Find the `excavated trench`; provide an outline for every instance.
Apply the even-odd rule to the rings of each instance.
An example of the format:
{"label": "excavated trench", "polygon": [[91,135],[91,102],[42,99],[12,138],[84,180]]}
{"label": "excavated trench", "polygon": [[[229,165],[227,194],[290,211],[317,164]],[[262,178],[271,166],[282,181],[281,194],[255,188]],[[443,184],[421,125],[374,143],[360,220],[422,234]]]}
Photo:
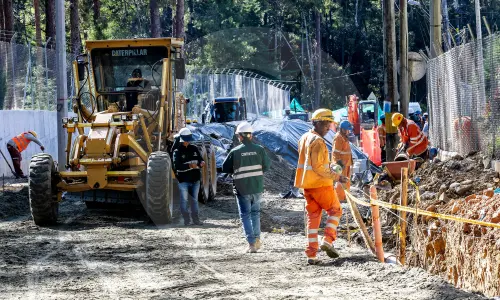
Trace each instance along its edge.
{"label": "excavated trench", "polygon": [[[491,297],[500,295],[500,229],[469,224],[423,216],[416,219],[409,213],[407,235],[407,260],[410,265],[424,268],[433,274],[438,274],[457,287],[479,292]],[[500,186],[498,174],[490,169],[485,169],[479,153],[464,158],[456,157],[446,162],[426,163],[410,178],[418,182],[422,202],[417,204],[415,188],[409,186],[408,205],[412,207],[416,205],[421,209],[476,220],[500,224],[500,195],[494,194],[494,190]],[[398,226],[399,220],[395,215],[384,210],[381,217],[383,225],[384,247],[397,252],[399,241],[394,229]],[[400,187],[396,186],[392,191],[379,191],[379,199],[393,203],[400,203]]]}

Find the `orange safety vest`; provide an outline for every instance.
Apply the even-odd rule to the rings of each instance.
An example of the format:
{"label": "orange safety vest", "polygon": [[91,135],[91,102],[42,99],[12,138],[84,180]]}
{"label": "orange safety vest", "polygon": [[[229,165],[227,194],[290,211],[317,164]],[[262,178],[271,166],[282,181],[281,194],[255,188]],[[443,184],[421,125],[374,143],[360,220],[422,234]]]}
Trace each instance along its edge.
{"label": "orange safety vest", "polygon": [[427,150],[428,144],[428,140],[426,136],[422,133],[420,129],[416,123],[410,120],[406,119],[407,124],[398,128],[398,132],[402,143],[409,144],[407,151],[408,155],[412,156],[413,155],[419,155],[423,153]]}
{"label": "orange safety vest", "polygon": [[337,132],[333,140],[332,159],[333,162],[342,161],[343,165],[344,165],[344,169],[348,169],[352,164],[352,154],[350,146],[349,140],[339,132]]}
{"label": "orange safety vest", "polygon": [[382,125],[377,128],[377,130],[379,135],[380,147],[384,147],[386,143],[386,130],[385,125]]}
{"label": "orange safety vest", "polygon": [[19,152],[21,152],[25,150],[28,146],[28,145],[31,141],[26,138],[25,135],[26,134],[32,134],[28,132],[24,132],[13,138],[12,139],[16,145],[18,149]]}
{"label": "orange safety vest", "polygon": [[339,179],[339,175],[331,171],[328,149],[323,138],[317,134],[314,130],[311,130],[302,136],[298,143],[299,157],[296,173],[294,186],[298,188],[309,189],[324,187],[333,186],[334,182]]}

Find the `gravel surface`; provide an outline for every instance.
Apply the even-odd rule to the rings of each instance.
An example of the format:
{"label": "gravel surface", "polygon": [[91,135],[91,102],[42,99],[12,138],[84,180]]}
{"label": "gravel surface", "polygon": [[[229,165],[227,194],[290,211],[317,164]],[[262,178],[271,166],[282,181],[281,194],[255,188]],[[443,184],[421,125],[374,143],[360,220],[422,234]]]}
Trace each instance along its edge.
{"label": "gravel surface", "polygon": [[157,228],[145,222],[146,218],[141,211],[89,210],[80,202],[65,202],[61,204],[58,227],[41,228],[34,225],[28,211],[18,215],[14,209],[11,215],[0,223],[0,299],[6,299],[284,299],[307,299],[311,298],[344,299],[485,299],[478,295],[457,289],[440,278],[429,274],[421,269],[379,263],[364,249],[353,243],[349,246],[345,240],[339,239],[336,244],[342,255],[338,260],[331,260],[323,253],[318,254],[323,264],[316,266],[306,266],[303,252],[306,239],[303,234],[303,199],[280,199],[272,194],[265,193],[263,204],[263,247],[259,253],[247,255],[234,198],[230,196],[223,196],[206,206],[200,206],[204,226],[181,226],[179,222],[162,228]]}

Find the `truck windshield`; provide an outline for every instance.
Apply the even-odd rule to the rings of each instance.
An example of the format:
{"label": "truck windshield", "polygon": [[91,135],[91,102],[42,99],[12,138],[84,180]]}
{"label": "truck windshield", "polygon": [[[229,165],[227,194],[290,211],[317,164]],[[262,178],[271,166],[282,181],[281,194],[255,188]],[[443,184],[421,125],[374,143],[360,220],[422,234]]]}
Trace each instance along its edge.
{"label": "truck windshield", "polygon": [[162,59],[168,57],[168,51],[166,47],[158,46],[160,47],[139,47],[95,49],[91,51],[91,56],[97,91],[101,93],[112,92],[120,92],[124,91],[128,88],[139,88],[146,89],[161,86]]}
{"label": "truck windshield", "polygon": [[219,123],[224,122],[228,122],[242,120],[243,118],[243,114],[242,109],[243,109],[238,102],[223,102],[221,103],[215,103],[215,107],[214,111],[215,115],[215,122]]}

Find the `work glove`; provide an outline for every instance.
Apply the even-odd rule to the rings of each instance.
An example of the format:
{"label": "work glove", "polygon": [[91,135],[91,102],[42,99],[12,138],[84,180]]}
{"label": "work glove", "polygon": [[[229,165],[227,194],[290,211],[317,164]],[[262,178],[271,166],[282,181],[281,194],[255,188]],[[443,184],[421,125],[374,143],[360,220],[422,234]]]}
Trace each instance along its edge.
{"label": "work glove", "polygon": [[331,163],[330,166],[330,170],[332,173],[341,174],[342,172],[342,167],[339,165],[338,165]]}
{"label": "work glove", "polygon": [[339,182],[342,183],[347,183],[349,180],[349,178],[341,175],[339,178]]}
{"label": "work glove", "polygon": [[42,146],[40,147],[41,151],[44,151],[45,150],[44,146]]}

